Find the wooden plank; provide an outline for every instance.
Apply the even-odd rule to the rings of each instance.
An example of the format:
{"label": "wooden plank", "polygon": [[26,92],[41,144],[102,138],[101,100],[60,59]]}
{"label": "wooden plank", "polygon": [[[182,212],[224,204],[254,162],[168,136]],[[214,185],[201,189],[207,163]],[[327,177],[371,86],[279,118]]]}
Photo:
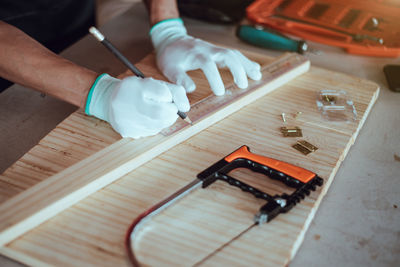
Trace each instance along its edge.
{"label": "wooden plank", "polygon": [[[379,90],[376,84],[347,75],[312,67],[311,71],[265,96],[164,153],[71,207],[10,243],[0,248],[0,253],[33,266],[53,265],[60,266],[128,266],[123,242],[128,225],[142,212],[192,180],[202,170],[243,144],[249,145],[254,152],[285,161],[315,171],[325,179],[324,188],[314,193],[289,213],[280,216],[270,223],[247,233],[239,240],[202,263],[208,265],[286,265],[296,251],[322,197],[328,189],[336,172],[359,131],[377,97]],[[105,124],[96,119],[75,113],[0,177],[0,203],[64,168],[117,140],[118,136]],[[315,106],[315,92],[327,87],[334,89],[345,89],[352,97],[359,115],[357,122],[350,124],[332,124],[322,120]],[[304,138],[320,148],[316,152],[304,157],[291,147],[295,139],[281,137],[279,129],[282,125],[281,112],[289,113],[304,111],[296,121],[303,130]],[[144,263],[164,261],[163,266],[174,257],[180,259],[187,254],[201,260],[211,252],[200,246],[197,250],[179,250],[170,255],[168,249],[159,251],[155,245],[150,248],[155,253],[163,256],[153,258],[146,253],[138,255]],[[247,224],[260,204],[239,192],[238,199],[243,200],[240,204],[241,210],[232,212],[245,216],[238,218],[231,215],[232,237],[243,227],[240,222]],[[226,187],[217,187],[197,194],[210,194],[218,200],[224,200],[224,191],[232,191]],[[205,235],[200,238],[212,239],[219,235],[226,240],[226,233],[210,231],[213,236]],[[218,217],[211,216],[212,220],[205,228],[210,229],[212,224],[219,224]],[[226,205],[227,209],[222,210],[221,215],[229,217],[230,205]],[[139,247],[150,245],[145,238],[138,243]],[[176,239],[176,234],[171,230],[170,241]],[[216,206],[207,207],[214,214]],[[196,203],[188,202],[184,205],[190,207]],[[228,194],[228,203],[233,198]],[[186,201],[198,199],[189,197]],[[194,240],[197,244],[202,240]],[[200,228],[201,233],[207,232]]]}
{"label": "wooden plank", "polygon": [[[327,129],[325,125],[312,124],[304,127],[310,132],[305,132],[306,138],[321,148],[309,156],[299,156],[298,152],[294,150],[287,151],[291,143],[281,143],[286,139],[282,140],[270,133],[264,137],[275,140],[268,140],[266,146],[260,142],[255,144],[254,151],[265,151],[276,158],[296,163],[296,158],[303,160],[308,157],[307,162],[303,161],[300,165],[316,172],[325,179],[325,186],[312,194],[301,202],[287,214],[281,215],[268,224],[252,228],[243,235],[240,234],[252,225],[252,217],[263,203],[259,200],[253,199],[236,188],[227,188],[222,183],[211,189],[199,189],[150,220],[139,233],[133,245],[137,258],[143,265],[158,266],[164,263],[173,267],[183,262],[189,266],[248,266],[280,266],[287,265],[298,249],[321,201],[328,189],[339,167],[357,136],[359,131],[376,99],[378,92],[375,88],[370,104],[355,103],[362,118],[357,123],[352,125],[353,131],[349,131],[346,126],[342,132],[335,129]],[[303,90],[297,90],[295,95],[281,89],[268,95],[262,103],[267,107],[268,100],[276,102],[285,103],[278,95],[283,95],[302,98],[305,94]],[[270,181],[263,185],[259,182],[257,187],[268,192],[281,193],[275,188],[275,184]],[[242,125],[248,120],[248,116],[242,116],[239,120],[235,120],[235,125]],[[272,111],[271,116],[271,122],[265,123],[269,126],[278,124],[272,122],[279,113]],[[268,109],[258,115],[256,121],[261,121],[263,117],[272,110]],[[232,121],[230,121],[218,128],[232,127]],[[274,151],[268,151],[267,147],[275,147]],[[291,83],[285,87],[292,91]],[[195,144],[206,143],[191,140]],[[264,179],[260,176],[253,179]],[[299,101],[298,108],[303,103]],[[366,92],[360,89],[359,93]],[[216,131],[215,136],[221,132]],[[198,158],[207,157],[203,155]]]}
{"label": "wooden plank", "polygon": [[160,135],[139,140],[122,139],[99,152],[52,176],[0,205],[0,245],[4,245],[62,211],[102,188],[160,154],[194,135],[266,94],[308,70],[310,61],[305,61],[303,65],[295,66],[276,78],[271,79],[268,83],[260,87],[223,108],[196,122],[193,126],[187,127],[176,133],[167,137]]}

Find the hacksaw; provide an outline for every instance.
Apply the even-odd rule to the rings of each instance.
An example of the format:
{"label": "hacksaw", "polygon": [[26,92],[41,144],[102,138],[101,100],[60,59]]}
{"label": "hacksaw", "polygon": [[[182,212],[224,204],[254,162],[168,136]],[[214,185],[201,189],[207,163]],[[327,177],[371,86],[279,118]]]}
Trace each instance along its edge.
{"label": "hacksaw", "polygon": [[[143,228],[152,218],[190,193],[194,190],[200,187],[205,188],[218,180],[225,182],[232,186],[240,188],[244,192],[252,194],[256,198],[262,199],[268,202],[260,208],[258,213],[254,217],[254,224],[238,235],[242,235],[255,225],[262,224],[270,221],[281,213],[285,213],[289,211],[307,195],[309,195],[311,191],[315,191],[317,186],[322,186],[324,180],[316,174],[303,168],[281,161],[250,152],[249,147],[244,145],[198,174],[196,179],[165,199],[139,215],[128,229],[125,242],[129,258],[134,266],[140,266],[140,262],[136,259],[133,242],[134,243],[138,234]],[[271,179],[277,180],[289,187],[296,190],[291,194],[284,193],[280,195],[276,194],[273,196],[254,187],[229,175],[229,173],[238,168],[246,168],[252,171],[266,175]]]}

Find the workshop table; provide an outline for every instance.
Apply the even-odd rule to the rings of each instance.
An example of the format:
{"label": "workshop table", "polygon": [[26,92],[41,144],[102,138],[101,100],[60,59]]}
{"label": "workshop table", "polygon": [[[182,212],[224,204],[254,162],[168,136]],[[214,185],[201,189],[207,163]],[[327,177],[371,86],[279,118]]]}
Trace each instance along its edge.
{"label": "workshop table", "polygon": [[[374,81],[381,86],[380,94],[356,141],[342,164],[307,233],[303,243],[290,266],[393,266],[400,262],[400,213],[399,209],[400,183],[400,94],[389,91],[382,69],[385,64],[400,64],[400,59],[365,57],[348,54],[338,48],[311,43],[313,47],[324,51],[323,55],[309,55],[312,65],[357,76]],[[0,95],[0,173],[5,170],[36,144],[59,123],[75,110],[73,106],[48,96],[42,98],[39,93],[15,84]],[[149,28],[147,14],[143,4],[136,4],[127,12],[109,22],[99,29],[133,62],[137,62],[152,50],[148,32]],[[99,72],[106,72],[117,76],[127,68],[123,65],[108,52],[91,36],[87,36],[63,52],[63,56],[79,64]],[[235,27],[211,24],[184,18],[185,24],[192,35],[212,42],[266,54],[272,56],[280,56],[280,52],[266,50],[245,44],[235,37]],[[22,266],[2,256],[0,262],[0,266]]]}

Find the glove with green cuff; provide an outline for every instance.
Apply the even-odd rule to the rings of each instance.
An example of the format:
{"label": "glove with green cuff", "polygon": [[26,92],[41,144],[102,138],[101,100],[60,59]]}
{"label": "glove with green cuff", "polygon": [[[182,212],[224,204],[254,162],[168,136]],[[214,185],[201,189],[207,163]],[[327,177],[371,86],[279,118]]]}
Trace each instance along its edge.
{"label": "glove with green cuff", "polygon": [[107,74],[103,74],[98,77],[90,90],[87,100],[85,109],[85,113],[96,117],[110,123],[113,128],[124,137],[138,138],[157,134],[163,129],[173,124],[178,117],[177,112],[179,111],[186,112],[191,108],[185,91],[183,87],[162,81],[149,78],[141,78],[132,76],[121,80],[112,77]]}
{"label": "glove with green cuff", "polygon": [[195,90],[196,86],[193,81],[185,72],[197,69],[202,69],[207,79],[214,94],[222,96],[225,92],[225,88],[217,67],[228,67],[234,78],[234,81],[239,88],[246,88],[248,84],[247,76],[253,80],[257,80],[261,79],[260,65],[250,60],[237,50],[222,48],[192,37],[188,35],[181,19],[177,18],[162,21],[153,26],[150,32],[151,39],[156,52],[157,65],[164,75],[172,82],[183,86],[187,92],[191,92]]}

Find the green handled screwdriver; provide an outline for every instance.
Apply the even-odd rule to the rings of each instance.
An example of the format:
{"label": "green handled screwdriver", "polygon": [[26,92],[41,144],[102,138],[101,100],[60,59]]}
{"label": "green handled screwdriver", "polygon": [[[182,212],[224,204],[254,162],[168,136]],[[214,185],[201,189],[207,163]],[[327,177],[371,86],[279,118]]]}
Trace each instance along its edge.
{"label": "green handled screwdriver", "polygon": [[306,52],[317,54],[321,54],[321,51],[310,48],[306,42],[302,40],[295,40],[290,38],[283,35],[278,32],[265,28],[261,26],[243,25],[239,25],[237,29],[236,34],[240,39],[244,41],[257,46],[275,50],[287,51],[296,52],[302,54]]}

